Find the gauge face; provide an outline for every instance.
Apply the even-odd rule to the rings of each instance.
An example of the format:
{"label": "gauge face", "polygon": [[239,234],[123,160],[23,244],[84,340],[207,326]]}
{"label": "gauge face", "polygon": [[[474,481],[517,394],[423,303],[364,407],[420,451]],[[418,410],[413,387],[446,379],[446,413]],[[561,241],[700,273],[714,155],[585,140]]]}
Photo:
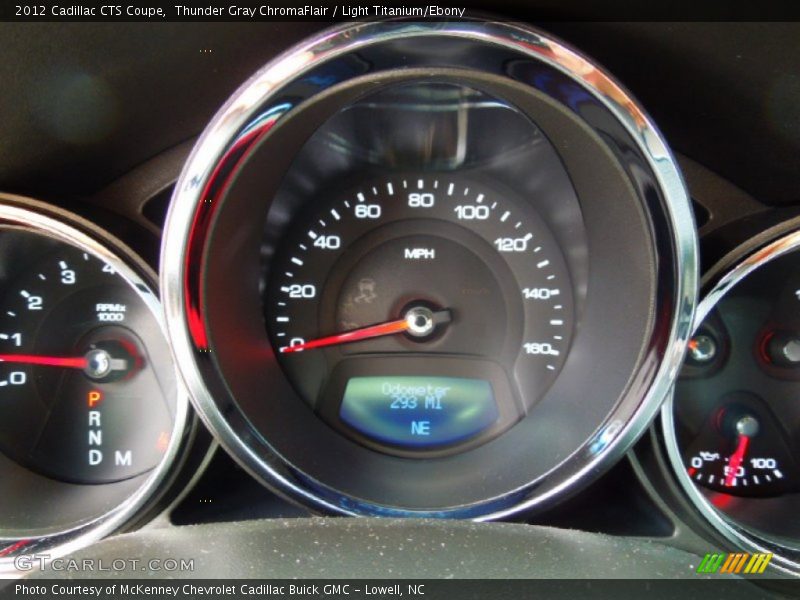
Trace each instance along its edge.
{"label": "gauge face", "polygon": [[800,289],[800,264],[796,255],[788,255],[751,274],[722,299],[701,325],[691,342],[686,369],[676,388],[675,408],[679,440],[687,473],[696,484],[710,491],[745,497],[776,496],[800,492],[800,471],[797,461],[800,438],[800,411],[796,401],[800,372],[800,356],[795,356],[793,348],[800,343],[800,301],[797,294]]}
{"label": "gauge face", "polygon": [[4,286],[0,309],[0,449],[8,457],[45,476],[73,483],[104,483],[127,479],[153,469],[161,460],[169,444],[175,416],[175,378],[171,373],[168,350],[152,313],[126,281],[109,264],[77,248],[30,233],[11,231],[2,233],[27,250],[12,269],[16,274]]}
{"label": "gauge face", "polygon": [[671,409],[676,449],[672,462],[680,461],[681,476],[711,509],[722,513],[736,524],[773,539],[782,538],[781,545],[796,545],[800,535],[795,516],[800,490],[800,405],[797,400],[800,389],[800,357],[796,352],[800,339],[800,252],[771,247],[742,263],[750,269],[737,279],[729,273],[719,287],[726,291],[721,296],[713,290],[700,309],[705,316],[690,342],[688,358],[676,387]]}
{"label": "gauge face", "polygon": [[[605,94],[620,88],[596,68],[590,81],[571,69],[586,59],[537,32],[495,23],[412,25],[397,23],[366,24],[329,31],[257,73],[210,125],[178,185],[165,236],[162,277],[170,338],[197,406],[220,441],[265,484],[320,511],[340,514],[490,518],[541,508],[604,471],[642,433],[669,389],[688,337],[695,285],[694,231],[687,197],[666,147],[632,100]],[[645,129],[631,137],[631,122]]]}
{"label": "gauge face", "polygon": [[129,248],[101,229],[72,214],[27,198],[0,194],[0,478],[7,486],[0,513],[0,572],[16,572],[14,559],[18,554],[46,551],[58,554],[109,535],[156,508],[168,492],[192,438],[187,433],[192,424],[186,396],[182,394],[160,317],[160,305],[149,269]]}
{"label": "gauge face", "polygon": [[796,491],[800,475],[792,447],[791,439],[769,405],[753,393],[737,392],[718,399],[707,418],[703,421],[697,434],[685,447],[684,456],[687,472],[692,480],[706,489],[738,496],[779,496],[788,492]]}
{"label": "gauge face", "polygon": [[452,449],[490,439],[515,423],[540,397],[559,373],[570,344],[574,322],[572,284],[561,250],[542,219],[520,200],[482,184],[455,176],[407,176],[377,179],[340,194],[299,219],[283,241],[273,264],[265,301],[266,320],[281,365],[300,394],[329,423],[361,441],[389,452]]}

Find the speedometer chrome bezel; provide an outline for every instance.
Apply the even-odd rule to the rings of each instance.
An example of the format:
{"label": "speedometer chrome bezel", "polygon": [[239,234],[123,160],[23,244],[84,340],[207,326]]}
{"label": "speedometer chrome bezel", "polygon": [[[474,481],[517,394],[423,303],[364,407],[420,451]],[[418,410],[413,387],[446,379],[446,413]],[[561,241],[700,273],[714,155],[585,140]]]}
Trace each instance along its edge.
{"label": "speedometer chrome bezel", "polygon": [[[170,339],[189,390],[202,418],[227,450],[249,471],[284,495],[320,511],[354,515],[363,514],[450,516],[482,520],[499,519],[524,510],[547,506],[617,461],[652,421],[675,378],[688,341],[696,297],[697,271],[697,240],[689,198],[675,160],[654,125],[625,90],[581,55],[552,38],[526,27],[494,22],[415,23],[398,21],[364,23],[333,28],[292,49],[269,64],[243,85],[217,114],[196,145],[180,177],[169,212],[162,254],[162,285]],[[667,268],[674,270],[671,288],[658,291],[668,304],[670,318],[655,349],[655,334],[646,352],[659,355],[647,375],[628,384],[636,391],[625,394],[593,436],[559,468],[558,478],[549,475],[485,501],[438,511],[406,511],[344,496],[285,468],[284,458],[269,449],[255,431],[244,434],[232,426],[229,417],[235,406],[218,395],[227,393],[221,381],[212,394],[203,374],[214,368],[207,344],[203,344],[204,327],[197,287],[202,279],[203,236],[207,235],[208,221],[219,197],[215,195],[232,177],[247,147],[279,121],[291,106],[258,115],[267,97],[322,63],[387,41],[408,40],[427,36],[470,41],[522,55],[557,71],[589,93],[620,124],[653,175],[660,191],[671,256]]]}
{"label": "speedometer chrome bezel", "polygon": [[[0,529],[0,545],[5,547],[26,539],[35,544],[35,552],[52,559],[64,556],[133,524],[156,505],[175,478],[194,437],[196,423],[186,391],[178,377],[175,398],[175,420],[168,445],[160,463],[146,475],[134,492],[105,512],[77,523],[43,532],[34,532],[24,538],[6,535]],[[157,276],[130,248],[109,233],[76,215],[39,201],[15,195],[0,193],[0,230],[9,228],[44,236],[82,250],[111,266],[139,296],[153,316],[161,331],[166,332],[160,300],[156,292]],[[23,545],[20,550],[0,559],[0,574],[21,575],[26,571],[18,569],[17,556],[29,554]],[[40,564],[35,560],[20,564],[23,570]]]}
{"label": "speedometer chrome bezel", "polygon": [[[705,521],[734,549],[774,554],[770,566],[795,575],[800,574],[800,552],[738,523],[715,508],[688,475],[677,439],[675,417],[675,393],[671,392],[662,407],[659,422],[663,446],[672,475],[677,481],[684,496]],[[722,258],[703,279],[702,288],[707,290],[698,305],[693,331],[698,330],[720,301],[734,288],[756,270],[785,255],[800,250],[800,221],[795,219],[764,232]]]}

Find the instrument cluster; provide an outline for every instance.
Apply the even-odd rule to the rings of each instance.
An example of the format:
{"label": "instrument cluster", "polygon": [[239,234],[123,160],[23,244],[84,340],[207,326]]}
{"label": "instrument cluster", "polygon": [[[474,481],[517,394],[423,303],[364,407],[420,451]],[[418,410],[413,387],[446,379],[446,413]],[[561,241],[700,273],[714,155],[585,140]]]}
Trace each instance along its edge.
{"label": "instrument cluster", "polygon": [[[180,172],[171,174],[159,269],[98,223],[41,201],[0,193],[0,479],[7,484],[0,513],[0,571],[13,571],[13,557],[39,549],[62,555],[102,538],[150,522],[202,476],[209,444],[200,421],[234,460],[267,489],[313,513],[355,516],[450,517],[487,521],[546,514],[630,458],[655,501],[720,545],[776,554],[773,565],[795,575],[800,571],[800,524],[795,509],[800,491],[800,226],[793,218],[736,238],[700,279],[696,215],[677,159],[642,106],[604,69],[561,41],[525,25],[466,21],[426,23],[401,21],[346,24],[312,37],[266,64],[232,95],[200,135]],[[130,222],[119,231],[139,233]]]}

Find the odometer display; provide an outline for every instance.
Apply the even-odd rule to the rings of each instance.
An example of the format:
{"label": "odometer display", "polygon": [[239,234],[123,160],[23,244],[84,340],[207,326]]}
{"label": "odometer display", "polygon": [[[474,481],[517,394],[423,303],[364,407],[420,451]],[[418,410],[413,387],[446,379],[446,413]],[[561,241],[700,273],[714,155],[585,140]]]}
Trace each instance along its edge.
{"label": "odometer display", "polygon": [[[399,447],[429,450],[445,446],[457,450],[462,443],[487,441],[520,419],[556,378],[569,348],[574,318],[572,286],[565,259],[548,227],[530,204],[493,186],[457,177],[408,176],[378,179],[313,204],[315,209],[299,218],[283,241],[270,273],[265,305],[266,319],[280,362],[301,396],[332,424],[391,453]],[[440,377],[468,377],[471,361],[479,359],[496,366],[494,402],[505,415],[499,428],[486,416],[463,430],[465,435],[448,434],[449,421],[392,419],[394,430],[402,421],[405,431],[386,435],[383,426],[368,427],[365,420],[354,421],[355,399],[331,390],[332,382],[344,377],[347,391],[361,384],[351,373],[382,364],[375,376],[394,374],[412,379],[423,375],[403,358],[426,357],[429,374]],[[450,400],[480,412],[486,407],[457,386]]]}
{"label": "odometer display", "polygon": [[347,425],[364,434],[395,445],[414,447],[426,447],[455,443],[476,435],[492,425],[499,416],[491,385],[487,380],[447,377],[353,377],[348,382],[343,396],[340,417]]}

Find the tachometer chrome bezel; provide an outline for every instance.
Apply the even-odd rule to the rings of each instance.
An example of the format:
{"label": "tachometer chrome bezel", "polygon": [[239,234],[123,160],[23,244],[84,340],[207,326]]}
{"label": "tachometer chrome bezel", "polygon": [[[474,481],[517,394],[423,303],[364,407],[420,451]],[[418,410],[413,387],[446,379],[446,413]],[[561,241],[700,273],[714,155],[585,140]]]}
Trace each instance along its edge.
{"label": "tachometer chrome bezel", "polygon": [[[29,568],[39,568],[39,559],[27,561],[18,569],[17,557],[27,555],[26,548],[30,545],[36,555],[50,560],[64,556],[133,524],[156,505],[175,478],[191,444],[197,424],[186,390],[181,384],[180,378],[176,377],[177,384],[174,426],[163,459],[151,472],[141,476],[142,482],[133,493],[104,513],[61,528],[38,532],[22,538],[16,533],[12,536],[0,530],[0,543],[4,548],[25,540],[29,542],[5,557],[0,557],[0,575],[23,576]],[[0,194],[0,229],[12,228],[51,238],[79,249],[112,266],[141,299],[153,316],[162,332],[166,335],[161,303],[156,292],[158,279],[152,269],[127,246],[109,233],[75,214],[29,198],[7,194]]]}

